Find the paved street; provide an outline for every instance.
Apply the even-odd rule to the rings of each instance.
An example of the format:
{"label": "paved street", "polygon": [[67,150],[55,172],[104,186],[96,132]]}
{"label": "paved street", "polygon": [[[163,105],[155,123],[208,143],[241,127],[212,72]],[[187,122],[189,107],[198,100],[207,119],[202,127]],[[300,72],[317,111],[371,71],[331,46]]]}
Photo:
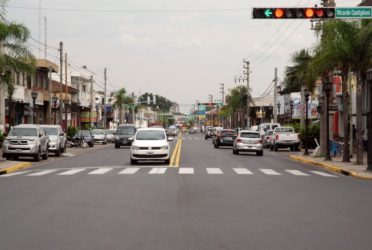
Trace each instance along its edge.
{"label": "paved street", "polygon": [[0,235],[1,249],[198,249],[369,249],[372,244],[372,218],[370,214],[372,206],[372,182],[326,172],[319,168],[291,161],[284,152],[265,151],[263,158],[252,154],[233,155],[231,148],[214,149],[210,140],[206,141],[201,134],[183,134],[179,168],[160,164],[150,163],[130,166],[129,148],[114,149],[113,145],[90,151],[75,156],[47,162],[22,171],[0,176]]}

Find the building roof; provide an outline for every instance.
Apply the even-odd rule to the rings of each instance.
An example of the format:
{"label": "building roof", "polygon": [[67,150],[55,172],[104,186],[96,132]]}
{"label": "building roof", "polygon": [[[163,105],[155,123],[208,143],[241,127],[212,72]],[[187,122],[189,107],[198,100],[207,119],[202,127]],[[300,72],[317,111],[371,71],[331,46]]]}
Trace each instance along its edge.
{"label": "building roof", "polygon": [[51,72],[57,73],[59,72],[59,68],[58,65],[57,65],[50,61],[46,59],[36,59],[36,67],[39,68],[47,69],[47,70],[51,69],[53,71]]}

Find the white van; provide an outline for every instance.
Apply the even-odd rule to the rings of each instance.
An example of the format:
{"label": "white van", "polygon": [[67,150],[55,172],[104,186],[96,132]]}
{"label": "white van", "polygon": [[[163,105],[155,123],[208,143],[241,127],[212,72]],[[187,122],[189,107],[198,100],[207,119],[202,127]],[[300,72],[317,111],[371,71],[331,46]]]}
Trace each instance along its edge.
{"label": "white van", "polygon": [[260,132],[261,136],[262,137],[265,133],[265,132],[269,130],[273,130],[277,127],[281,127],[282,126],[278,123],[263,123],[258,126],[258,130],[256,131]]}

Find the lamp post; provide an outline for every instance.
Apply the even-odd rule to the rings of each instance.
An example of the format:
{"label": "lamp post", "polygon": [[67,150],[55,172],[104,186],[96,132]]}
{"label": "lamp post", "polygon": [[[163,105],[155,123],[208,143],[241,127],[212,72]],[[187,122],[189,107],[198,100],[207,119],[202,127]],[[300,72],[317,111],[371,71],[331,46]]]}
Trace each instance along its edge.
{"label": "lamp post", "polygon": [[368,161],[367,169],[368,171],[372,171],[372,68],[368,70],[367,71],[367,80],[370,92],[369,95],[369,104],[368,123],[368,136],[367,155],[367,163]]}
{"label": "lamp post", "polygon": [[56,126],[57,122],[57,114],[56,116],[57,112],[57,104],[58,98],[57,96],[53,96],[52,99],[54,106],[54,123]]}
{"label": "lamp post", "polygon": [[326,96],[326,111],[325,109],[326,115],[326,149],[325,160],[327,161],[331,161],[330,151],[329,132],[329,99],[330,93],[332,89],[332,82],[328,81],[327,81],[323,83],[323,91],[325,92]]}
{"label": "lamp post", "polygon": [[310,93],[308,89],[305,89],[304,93],[305,99],[305,149],[304,154],[305,156],[309,155],[308,148],[308,105],[309,97]]}
{"label": "lamp post", "polygon": [[38,96],[38,93],[37,92],[33,92],[32,91],[31,96],[33,100],[33,112],[32,116],[33,120],[33,124],[37,123],[36,122],[36,100]]}
{"label": "lamp post", "polygon": [[290,118],[292,124],[293,111],[293,108],[294,102],[292,98],[289,102],[290,106],[290,110],[291,114],[290,112]]}

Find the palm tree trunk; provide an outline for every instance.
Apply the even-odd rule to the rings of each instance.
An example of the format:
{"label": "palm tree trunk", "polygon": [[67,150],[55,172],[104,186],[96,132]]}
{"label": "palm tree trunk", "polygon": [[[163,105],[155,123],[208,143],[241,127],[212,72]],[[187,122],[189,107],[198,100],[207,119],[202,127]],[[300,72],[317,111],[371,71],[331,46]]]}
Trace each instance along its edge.
{"label": "palm tree trunk", "polygon": [[119,110],[119,124],[123,124],[122,119],[122,108],[120,105]]}
{"label": "palm tree trunk", "polygon": [[348,84],[347,74],[344,74],[342,78],[342,87],[343,101],[342,105],[343,111],[343,118],[342,116],[343,123],[344,137],[343,152],[343,156],[342,161],[344,162],[348,162],[350,161],[349,142],[350,133],[349,124],[349,107],[348,109],[349,101],[349,96],[347,82]]}
{"label": "palm tree trunk", "polygon": [[327,133],[327,117],[326,102],[326,98],[324,93],[323,91],[321,107],[320,122],[320,156],[325,156],[327,151],[326,147],[327,137],[326,139]]}
{"label": "palm tree trunk", "polygon": [[305,94],[305,86],[301,86],[301,111],[300,124],[300,128],[301,130],[305,128],[305,111],[306,113],[305,107],[306,107],[304,92]]}
{"label": "palm tree trunk", "polygon": [[0,128],[2,125],[5,130],[5,89],[4,85],[0,85]]}
{"label": "palm tree trunk", "polygon": [[356,134],[357,154],[356,165],[363,165],[363,147],[362,128],[363,124],[362,109],[362,89],[363,81],[362,81],[360,72],[359,71],[357,78],[357,82],[356,103]]}

